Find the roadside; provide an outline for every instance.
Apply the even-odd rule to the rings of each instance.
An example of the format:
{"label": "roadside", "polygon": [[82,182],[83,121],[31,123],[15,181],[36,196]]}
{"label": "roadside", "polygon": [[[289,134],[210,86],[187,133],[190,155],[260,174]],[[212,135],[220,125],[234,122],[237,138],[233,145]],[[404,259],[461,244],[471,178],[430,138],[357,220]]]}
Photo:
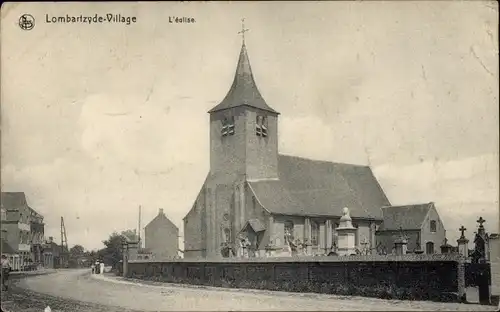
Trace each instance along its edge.
{"label": "roadside", "polygon": [[116,307],[112,307],[96,304],[77,301],[59,297],[42,294],[35,292],[13,285],[9,291],[2,293],[1,304],[2,311],[9,312],[38,312],[43,311],[48,306],[50,307],[52,312],[130,312],[134,312],[134,311]]}
{"label": "roadside", "polygon": [[38,270],[40,271],[16,272],[12,272],[11,276],[12,280],[8,291],[1,291],[1,305],[2,311],[9,312],[38,312],[43,311],[48,305],[53,312],[134,312],[134,311],[121,308],[113,307],[74,300],[70,300],[65,298],[35,292],[19,286],[20,283],[23,279],[37,276],[50,274],[58,272],[58,270]]}
{"label": "roadside", "polygon": [[175,293],[181,291],[186,294],[191,293],[195,294],[199,293],[209,297],[209,292],[215,295],[219,293],[224,293],[228,295],[233,294],[233,296],[250,296],[262,300],[266,298],[273,299],[279,301],[290,299],[303,300],[315,302],[331,302],[332,308],[338,305],[344,305],[364,306],[370,310],[376,309],[388,311],[391,310],[409,310],[440,311],[444,310],[449,311],[496,311],[495,307],[491,306],[484,306],[475,304],[441,303],[437,302],[421,301],[386,300],[382,299],[361,297],[308,293],[295,293],[250,289],[229,289],[216,287],[196,285],[176,284],[125,278],[111,274],[105,274],[103,275],[92,275],[93,278],[104,282],[127,285],[133,285],[150,289],[155,289],[159,292],[167,291]]}

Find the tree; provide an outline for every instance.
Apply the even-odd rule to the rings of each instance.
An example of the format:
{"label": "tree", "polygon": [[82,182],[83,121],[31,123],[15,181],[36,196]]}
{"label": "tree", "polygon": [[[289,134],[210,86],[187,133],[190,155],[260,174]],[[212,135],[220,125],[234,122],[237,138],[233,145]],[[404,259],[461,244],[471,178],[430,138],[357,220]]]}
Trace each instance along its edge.
{"label": "tree", "polygon": [[69,251],[68,266],[72,268],[80,267],[84,265],[85,259],[84,261],[85,254],[85,250],[83,246],[77,244],[70,248]]}
{"label": "tree", "polygon": [[124,230],[126,231],[122,231],[121,234],[122,235],[128,239],[128,240],[133,241],[137,241],[138,239],[137,231],[135,230]]}
{"label": "tree", "polygon": [[115,269],[117,265],[123,258],[123,244],[128,240],[134,240],[136,233],[134,230],[128,230],[120,233],[115,232],[111,234],[109,238],[102,243],[107,247],[102,249],[97,252],[98,257],[105,263],[111,265]]}
{"label": "tree", "polygon": [[70,248],[69,253],[70,253],[70,257],[75,258],[79,257],[84,255],[85,250],[83,246],[77,244]]}

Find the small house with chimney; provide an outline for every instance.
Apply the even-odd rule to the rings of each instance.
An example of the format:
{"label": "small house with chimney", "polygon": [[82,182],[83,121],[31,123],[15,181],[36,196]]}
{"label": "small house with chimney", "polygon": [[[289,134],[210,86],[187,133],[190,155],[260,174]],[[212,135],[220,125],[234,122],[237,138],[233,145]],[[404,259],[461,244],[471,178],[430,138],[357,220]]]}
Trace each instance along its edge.
{"label": "small house with chimney", "polygon": [[179,229],[165,214],[163,209],[159,209],[158,215],[145,227],[145,252],[146,250],[149,258],[160,259],[172,259],[178,256],[179,245],[178,241],[179,233]]}

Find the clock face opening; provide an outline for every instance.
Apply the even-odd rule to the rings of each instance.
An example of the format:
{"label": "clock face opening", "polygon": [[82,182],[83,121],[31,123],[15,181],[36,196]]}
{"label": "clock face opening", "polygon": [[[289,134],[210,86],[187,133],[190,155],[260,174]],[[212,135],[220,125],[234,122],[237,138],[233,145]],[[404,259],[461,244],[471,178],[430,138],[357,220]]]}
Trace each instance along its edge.
{"label": "clock face opening", "polygon": [[225,213],[223,216],[224,221],[228,221],[229,219],[229,214]]}

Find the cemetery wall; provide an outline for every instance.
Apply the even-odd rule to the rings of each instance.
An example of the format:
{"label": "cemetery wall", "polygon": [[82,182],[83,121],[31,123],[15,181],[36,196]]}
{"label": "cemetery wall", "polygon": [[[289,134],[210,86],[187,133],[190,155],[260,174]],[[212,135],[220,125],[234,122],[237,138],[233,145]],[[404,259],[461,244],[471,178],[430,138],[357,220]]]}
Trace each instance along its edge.
{"label": "cemetery wall", "polygon": [[162,262],[148,261],[129,261],[127,277],[132,278],[169,282],[233,288],[245,288],[295,292],[308,292],[373,297],[389,299],[448,301],[460,301],[464,299],[465,289],[465,270],[463,258],[451,255],[428,255],[376,256],[322,257],[301,257],[209,260],[195,259]]}
{"label": "cemetery wall", "polygon": [[480,281],[482,275],[488,281],[488,285],[492,285],[491,263],[465,263],[465,287],[474,287],[479,286]]}

